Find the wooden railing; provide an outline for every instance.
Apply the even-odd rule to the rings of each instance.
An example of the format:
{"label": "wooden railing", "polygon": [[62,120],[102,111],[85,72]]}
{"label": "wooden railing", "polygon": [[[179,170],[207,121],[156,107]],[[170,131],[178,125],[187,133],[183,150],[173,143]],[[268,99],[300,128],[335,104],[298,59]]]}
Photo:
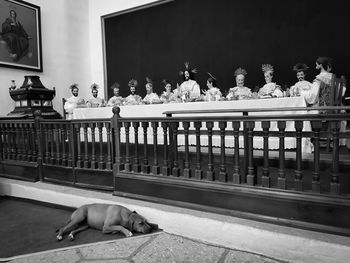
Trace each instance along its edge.
{"label": "wooden railing", "polygon": [[[113,190],[116,195],[130,196],[159,202],[162,201],[200,205],[201,209],[216,208],[241,211],[277,218],[290,218],[328,225],[329,218],[322,220],[307,213],[298,219],[299,214],[292,209],[307,201],[305,206],[318,211],[334,211],[334,204],[341,205],[341,211],[345,215],[350,212],[350,180],[349,176],[350,160],[340,153],[339,140],[345,138],[350,140],[350,131],[340,131],[340,122],[350,120],[350,114],[340,112],[340,108],[327,108],[326,114],[315,114],[274,115],[271,108],[272,115],[251,115],[255,110],[244,111],[230,110],[219,112],[209,112],[203,111],[195,113],[212,113],[205,116],[198,116],[192,112],[167,112],[163,118],[125,118],[119,116],[120,108],[113,108],[114,115],[112,119],[66,120],[45,120],[40,118],[40,112],[36,112],[35,120],[0,120],[0,139],[1,175],[28,180],[40,180],[83,187],[108,190]],[[321,154],[320,145],[321,138],[331,138],[333,145],[332,154]],[[303,153],[303,139],[311,139],[315,150],[309,154]],[[272,137],[278,139],[278,150],[269,150],[269,141]],[[285,140],[295,138],[295,149],[285,149]],[[254,149],[254,140],[258,137],[262,137],[263,145],[261,150]],[[287,207],[295,203],[289,214],[281,214],[283,210],[276,203]],[[335,226],[350,228],[350,224],[345,220],[341,220]],[[304,124],[311,120],[312,130],[303,131]],[[296,130],[286,131],[286,124],[292,122]],[[273,122],[277,122],[277,131],[268,130]],[[324,129],[324,123],[328,123],[331,129]],[[229,116],[229,112],[242,114]],[[350,107],[342,107],[341,110],[350,110]],[[255,130],[256,125],[262,130]]]}
{"label": "wooden railing", "polygon": [[[289,190],[321,192],[335,194],[341,194],[340,187],[339,174],[346,171],[339,171],[339,139],[344,138],[350,138],[349,132],[340,132],[340,122],[349,120],[350,114],[324,114],[252,116],[246,114],[242,116],[219,116],[197,117],[191,112],[179,111],[177,112],[165,112],[169,117],[161,118],[123,118],[116,114],[114,119],[115,131],[115,138],[120,138],[115,143],[117,148],[121,149],[120,135],[118,131],[123,127],[126,132],[126,151],[119,153],[116,162],[119,171],[149,175],[170,176],[205,181],[215,181],[226,183]],[[312,138],[314,148],[313,161],[307,160],[308,165],[313,162],[311,185],[303,175],[306,169],[310,173],[310,168],[303,169],[302,138]],[[138,148],[135,145],[134,164],[130,155],[130,127],[142,127],[144,135],[142,165],[139,160]],[[332,138],[333,142],[332,158],[328,163],[332,168],[330,174],[323,173],[323,169],[320,157],[320,138]],[[269,158],[271,152],[268,147],[268,141],[270,137],[278,137],[279,145],[277,171],[273,171]],[[262,160],[257,160],[254,154],[253,142],[256,136],[262,136],[264,144],[262,151]],[[147,127],[153,127],[154,152],[151,156],[147,151]],[[296,149],[292,151],[284,149],[284,140],[290,137],[296,138]],[[161,127],[164,139],[163,154],[157,146],[157,127]],[[239,138],[242,134],[247,136],[247,143],[244,156],[240,155],[240,149]],[[184,136],[183,155],[183,164],[180,164],[178,141],[180,135]],[[286,152],[290,155],[294,152],[295,156],[293,167],[286,167]],[[303,132],[303,122],[311,120],[313,131]],[[195,154],[190,152],[189,136],[195,136]],[[295,132],[285,131],[286,122],[294,121]],[[225,147],[225,141],[228,135],[237,147],[229,148]],[[331,133],[322,130],[322,125],[325,121],[332,126]],[[220,136],[220,147],[213,147],[212,143],[214,136]],[[278,131],[269,131],[270,125],[272,121],[277,121]],[[208,144],[206,148],[201,147],[201,140],[203,136],[207,137]],[[214,149],[218,154],[220,159],[219,163],[215,163],[213,153]],[[188,113],[189,117],[170,117],[176,113],[181,114]],[[262,131],[255,131],[254,128],[257,123],[261,123]],[[201,160],[204,154],[208,160],[204,168]],[[138,138],[139,129],[134,129],[133,137]],[[293,178],[286,178],[291,169],[294,174]],[[199,111],[195,113],[213,113],[213,111]],[[322,188],[320,184],[321,173],[324,181]],[[163,155],[162,164],[159,163],[158,157]],[[345,186],[346,190],[343,194],[349,194],[349,188]],[[236,110],[225,110],[225,112],[239,112]],[[231,155],[233,160],[228,160],[227,154]],[[246,164],[242,164],[241,157],[246,160]],[[261,170],[256,170],[262,161]],[[214,132],[214,126],[219,127]],[[256,110],[248,110],[253,113]],[[152,169],[149,168],[152,162]],[[227,128],[229,123],[231,128]],[[327,110],[331,110],[328,106]]]}

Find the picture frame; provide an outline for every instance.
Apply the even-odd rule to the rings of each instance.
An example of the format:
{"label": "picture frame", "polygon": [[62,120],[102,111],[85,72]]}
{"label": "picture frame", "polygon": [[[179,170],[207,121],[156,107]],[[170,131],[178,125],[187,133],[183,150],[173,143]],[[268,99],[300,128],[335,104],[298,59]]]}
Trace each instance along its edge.
{"label": "picture frame", "polygon": [[0,0],[0,66],[5,67],[41,72],[43,71],[42,58],[41,21],[40,16],[40,7],[36,5],[20,0]]}

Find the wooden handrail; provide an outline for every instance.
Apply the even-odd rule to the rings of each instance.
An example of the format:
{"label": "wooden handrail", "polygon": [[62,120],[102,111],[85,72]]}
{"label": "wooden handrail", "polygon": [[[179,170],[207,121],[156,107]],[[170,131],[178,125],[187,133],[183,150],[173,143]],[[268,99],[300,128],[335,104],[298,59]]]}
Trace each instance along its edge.
{"label": "wooden handrail", "polygon": [[323,107],[297,107],[275,108],[262,108],[240,109],[219,109],[211,110],[213,109],[205,110],[206,109],[200,110],[182,110],[166,111],[161,114],[167,115],[178,114],[193,114],[214,113],[236,113],[257,112],[272,112],[279,111],[277,112],[286,111],[309,111],[320,110],[329,111],[338,110],[336,111],[343,110],[350,110],[350,106],[325,106]]}
{"label": "wooden handrail", "polygon": [[344,113],[330,114],[299,114],[277,115],[255,115],[239,116],[241,115],[233,116],[196,116],[195,118],[192,116],[167,117],[145,117],[141,118],[137,117],[129,117],[125,118],[121,117],[120,120],[124,122],[127,121],[146,121],[150,122],[155,121],[163,121],[165,120],[169,122],[192,121],[205,121],[209,120],[216,121],[235,121],[239,120],[243,121],[255,121],[253,120],[260,121],[264,120],[283,121],[301,121],[320,120],[320,121],[329,119],[336,120],[350,120],[350,113]]}

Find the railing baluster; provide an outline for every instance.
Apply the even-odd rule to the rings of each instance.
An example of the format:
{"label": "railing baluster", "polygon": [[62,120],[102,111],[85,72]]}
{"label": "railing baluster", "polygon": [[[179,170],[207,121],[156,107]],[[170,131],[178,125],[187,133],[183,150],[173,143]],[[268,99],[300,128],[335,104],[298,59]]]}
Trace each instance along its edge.
{"label": "railing baluster", "polygon": [[61,132],[62,130],[61,135],[62,151],[62,165],[65,166],[67,165],[67,160],[66,147],[67,131],[67,125],[65,124],[61,124],[60,126]]}
{"label": "railing baluster", "polygon": [[239,136],[240,122],[238,121],[233,121],[232,124],[234,136],[234,156],[233,183],[235,184],[239,184],[241,183],[240,172],[240,165],[239,146]]}
{"label": "railing baluster", "polygon": [[196,135],[196,160],[195,177],[196,179],[201,180],[203,179],[203,172],[201,166],[201,152],[200,133],[200,128],[202,127],[202,123],[200,122],[194,122],[194,124]]}
{"label": "railing baluster", "polygon": [[83,164],[82,156],[81,151],[81,136],[80,132],[81,128],[81,123],[77,123],[75,126],[76,130],[77,144],[77,162],[76,167],[81,168],[82,168]]}
{"label": "railing baluster", "polygon": [[190,164],[189,159],[189,139],[188,141],[189,132],[190,122],[186,122],[188,121],[184,122],[183,121],[183,125],[185,137],[185,154],[184,171],[184,177],[186,178],[190,178],[191,176]]}
{"label": "railing baluster", "polygon": [[107,136],[107,154],[106,169],[108,170],[112,170],[112,137],[111,124],[108,122],[105,123],[105,124]]}
{"label": "railing baluster", "polygon": [[147,146],[148,148],[147,137],[147,131],[149,124],[148,122],[142,122],[143,132],[144,143],[143,144],[143,173],[150,173],[150,167],[148,159],[148,153]]}
{"label": "railing baluster", "polygon": [[0,160],[3,160],[4,158],[4,149],[5,151],[4,142],[4,138],[3,123],[0,123]]}
{"label": "railing baluster", "polygon": [[208,121],[207,123],[206,121],[206,127],[208,131],[208,169],[206,173],[206,179],[210,181],[214,181],[215,179],[215,175],[213,163],[213,159],[212,142],[212,136],[214,123],[212,121]]}
{"label": "railing baluster", "polygon": [[139,122],[133,122],[134,133],[135,143],[134,161],[133,170],[134,172],[139,173],[141,170],[141,166],[139,162],[138,145],[138,130],[140,125]]}
{"label": "railing baluster", "polygon": [[25,147],[24,136],[24,131],[23,133],[24,127],[24,123],[20,123],[18,124],[14,123],[10,126],[12,127],[12,131],[13,137],[12,136],[13,142],[12,141],[13,146],[13,150],[11,154],[12,155],[12,159],[23,160],[24,160],[25,157],[24,156],[25,152],[24,147]]}
{"label": "railing baluster", "polygon": [[295,121],[296,139],[296,164],[295,177],[294,181],[295,189],[298,191],[303,191],[303,185],[302,162],[302,137],[303,121]]}
{"label": "railing baluster", "polygon": [[[23,128],[22,133],[23,137],[18,139],[21,140],[24,144],[22,150],[22,154],[24,162],[29,160],[29,153],[30,149],[29,138],[27,130],[27,123],[23,123]],[[18,133],[16,133],[16,138],[18,135]]]}
{"label": "railing baluster", "polygon": [[278,121],[279,137],[279,161],[278,180],[278,188],[281,189],[286,189],[286,185],[285,168],[285,143],[284,145],[285,134],[286,122],[284,121]]}
{"label": "railing baluster", "polygon": [[29,127],[29,133],[31,138],[30,142],[31,140],[31,144],[32,154],[31,161],[35,162],[36,160],[37,162],[37,158],[36,143],[36,136],[35,132],[34,123],[31,123]]}
{"label": "railing baluster", "polygon": [[[28,150],[28,143],[26,133],[26,123],[22,123],[21,133],[16,131],[16,141],[20,142],[21,140],[22,144],[22,160],[24,161],[28,161],[28,154],[27,156]],[[17,156],[17,149],[15,149],[15,153]],[[17,129],[18,125],[15,125],[15,129]],[[15,147],[17,148],[18,146],[16,145]]]}
{"label": "railing baluster", "polygon": [[88,127],[87,123],[83,123],[84,139],[84,168],[88,168],[89,166],[89,160],[88,143]]}
{"label": "railing baluster", "polygon": [[50,164],[54,165],[53,164],[55,163],[55,153],[54,144],[55,146],[54,140],[55,142],[54,137],[54,135],[55,129],[53,124],[50,124],[49,135],[50,133],[50,150],[51,148],[50,153],[51,151],[50,158]]}
{"label": "railing baluster", "polygon": [[158,129],[158,122],[153,122],[151,123],[153,130],[153,147],[154,151],[153,156],[153,160],[152,173],[158,175],[160,172],[160,167],[158,163],[158,145],[157,141]]}
{"label": "railing baluster", "polygon": [[70,167],[73,167],[75,163],[75,160],[74,160],[76,156],[73,152],[75,147],[74,142],[75,141],[74,138],[75,137],[74,126],[72,123],[69,123],[69,125],[67,125],[67,130],[68,148],[68,161],[67,165]]}
{"label": "railing baluster", "polygon": [[[15,135],[17,135],[16,128],[17,125],[14,122],[11,126],[11,138],[12,136],[11,145],[11,154],[12,158],[11,159],[15,160],[17,156],[16,155],[17,151],[16,149],[17,147],[16,142],[16,138],[19,137]],[[21,137],[24,138],[24,137],[25,136]]]}
{"label": "railing baluster", "polygon": [[10,139],[11,139],[10,131],[11,127],[10,129],[10,124],[8,124],[10,123],[6,124],[6,139],[7,155],[7,159],[11,159],[11,143]]}
{"label": "railing baluster", "polygon": [[24,131],[24,123],[20,123],[18,124],[14,123],[11,125],[13,128],[13,142],[14,148],[12,154],[11,153],[13,159],[22,160],[24,160],[24,156],[25,152],[24,147],[25,147],[24,136],[23,129]]}
{"label": "railing baluster", "polygon": [[340,121],[331,121],[332,134],[333,140],[332,161],[332,172],[331,177],[330,190],[331,194],[340,194],[339,173],[339,137]]}
{"label": "railing baluster", "polygon": [[[107,136],[107,152],[106,169],[108,170],[112,170],[112,152],[111,145],[112,147],[112,142],[111,135],[112,137],[111,130],[111,124],[108,122],[106,122],[105,125]],[[123,165],[121,162],[121,167],[123,167]]]}
{"label": "railing baluster", "polygon": [[42,182],[43,178],[43,144],[42,146],[44,135],[43,137],[42,129],[42,125],[40,121],[41,119],[41,112],[40,110],[36,110],[35,112],[34,110],[34,123],[32,127],[33,140],[36,141],[35,145],[37,148],[37,154],[35,160],[36,161],[38,165],[38,170],[39,178]]}
{"label": "railing baluster", "polygon": [[179,163],[178,158],[178,139],[177,141],[179,123],[177,122],[172,122],[171,125],[173,136],[173,149],[172,149],[174,160],[173,158],[173,163],[172,176],[179,177],[180,175]]}
{"label": "railing baluster", "polygon": [[48,125],[50,124],[43,123],[44,134],[45,142],[45,152],[44,156],[45,154],[44,162],[47,164],[49,164],[50,157],[49,144],[49,129]]}
{"label": "railing baluster", "polygon": [[125,162],[125,166],[124,164],[125,171],[130,172],[132,171],[132,166],[130,158],[130,125],[131,125],[130,122],[124,122],[123,125],[125,129],[126,147]]}
{"label": "railing baluster", "polygon": [[59,125],[57,124],[53,125],[55,126],[55,130],[56,140],[55,138],[56,146],[56,165],[60,165],[61,163],[60,141],[61,134]]}
{"label": "railing baluster", "polygon": [[103,124],[99,122],[100,123],[97,123],[99,138],[99,156],[98,169],[100,169],[102,170],[104,166],[104,162],[103,147],[103,129],[102,131]]}
{"label": "railing baluster", "polygon": [[223,182],[227,182],[228,181],[226,169],[226,164],[225,149],[226,151],[225,142],[225,130],[227,126],[227,125],[226,121],[220,121],[219,123],[221,142],[221,161],[219,175],[219,181]]}
{"label": "railing baluster", "polygon": [[314,150],[314,168],[312,180],[312,191],[318,193],[320,193],[320,144],[320,131],[322,127],[322,122],[320,121],[311,121],[313,132],[314,142],[313,140]]}
{"label": "railing baluster", "polygon": [[96,160],[95,145],[95,133],[96,123],[90,123],[89,128],[90,126],[91,132],[91,142],[92,146],[91,151],[91,167],[92,169],[96,169],[97,164]]}
{"label": "railing baluster", "polygon": [[[124,169],[124,166],[122,162],[121,151],[121,142],[120,138],[121,124],[122,123],[120,120],[121,118],[119,114],[120,112],[120,108],[118,107],[113,107],[112,111],[113,111],[112,125],[113,129],[113,133],[115,145],[114,150],[115,148],[115,160],[113,166],[113,173],[114,175]],[[106,126],[107,134],[110,127],[107,124]],[[108,137],[107,135],[107,141],[108,139],[109,135]]]}
{"label": "railing baluster", "polygon": [[164,122],[161,123],[163,130],[163,161],[162,174],[166,176],[170,175],[170,170],[168,158],[168,123]]}
{"label": "railing baluster", "polygon": [[30,127],[31,123],[27,123],[26,128],[27,147],[28,151],[27,152],[27,161],[31,162],[33,158],[32,157],[33,152],[32,151],[32,139]]}
{"label": "railing baluster", "polygon": [[263,134],[264,146],[263,150],[264,162],[263,167],[262,182],[262,186],[265,187],[270,188],[269,166],[269,137],[270,121],[262,121],[261,126],[262,124]]}
{"label": "railing baluster", "polygon": [[249,121],[247,121],[246,123],[245,121],[247,133],[248,151],[248,172],[246,178],[247,184],[252,186],[256,185],[257,181],[257,175],[256,177],[253,161],[253,131],[255,126],[255,122]]}

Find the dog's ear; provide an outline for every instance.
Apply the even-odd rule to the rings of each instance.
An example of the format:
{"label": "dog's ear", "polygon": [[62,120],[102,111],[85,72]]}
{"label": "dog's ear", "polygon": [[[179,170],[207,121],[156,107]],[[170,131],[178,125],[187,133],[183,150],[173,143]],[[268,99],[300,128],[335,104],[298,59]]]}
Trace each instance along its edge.
{"label": "dog's ear", "polygon": [[131,232],[133,231],[133,226],[135,219],[134,221],[135,215],[137,215],[136,211],[133,211],[130,215],[128,221],[128,227]]}
{"label": "dog's ear", "polygon": [[158,224],[154,224],[154,223],[147,222],[151,227],[153,230],[158,230]]}

